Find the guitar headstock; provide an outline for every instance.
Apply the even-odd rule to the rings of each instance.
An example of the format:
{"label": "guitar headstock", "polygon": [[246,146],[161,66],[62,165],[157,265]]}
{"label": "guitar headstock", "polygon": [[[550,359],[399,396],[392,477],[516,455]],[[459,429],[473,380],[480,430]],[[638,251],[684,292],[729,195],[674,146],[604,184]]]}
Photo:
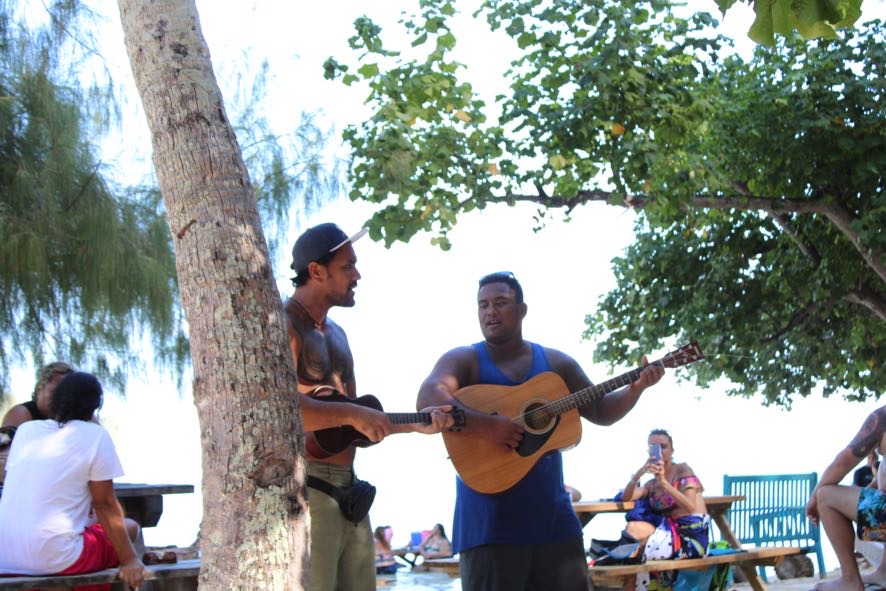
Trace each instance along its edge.
{"label": "guitar headstock", "polygon": [[705,358],[697,342],[694,341],[677,349],[667,354],[661,360],[662,364],[668,368],[676,368],[699,360]]}

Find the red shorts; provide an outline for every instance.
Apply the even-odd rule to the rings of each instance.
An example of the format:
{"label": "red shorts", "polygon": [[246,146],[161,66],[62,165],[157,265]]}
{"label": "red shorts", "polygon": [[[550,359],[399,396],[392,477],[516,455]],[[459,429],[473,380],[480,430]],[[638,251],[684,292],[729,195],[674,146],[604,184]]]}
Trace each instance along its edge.
{"label": "red shorts", "polygon": [[[83,533],[83,549],[78,559],[71,566],[56,574],[63,575],[89,573],[114,567],[119,565],[119,558],[111,543],[109,537],[100,524],[94,524],[86,528]],[[75,591],[101,591],[110,589],[112,585],[88,585],[75,587]]]}

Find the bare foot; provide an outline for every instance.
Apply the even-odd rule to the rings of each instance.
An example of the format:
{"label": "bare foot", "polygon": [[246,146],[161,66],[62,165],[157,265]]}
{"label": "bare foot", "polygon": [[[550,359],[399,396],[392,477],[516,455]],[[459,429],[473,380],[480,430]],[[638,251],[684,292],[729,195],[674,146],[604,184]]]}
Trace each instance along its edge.
{"label": "bare foot", "polygon": [[857,578],[850,580],[842,578],[829,580],[818,583],[814,588],[814,591],[864,591],[864,586],[860,578]]}

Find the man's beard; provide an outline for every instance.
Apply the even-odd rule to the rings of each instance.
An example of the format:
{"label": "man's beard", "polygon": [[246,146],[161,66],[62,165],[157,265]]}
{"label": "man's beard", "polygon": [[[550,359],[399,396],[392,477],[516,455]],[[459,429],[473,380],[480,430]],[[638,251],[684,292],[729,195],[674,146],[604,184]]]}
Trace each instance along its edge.
{"label": "man's beard", "polygon": [[334,305],[340,307],[354,307],[356,302],[355,301],[355,297],[354,290],[357,285],[353,285],[348,288],[347,292],[336,298]]}

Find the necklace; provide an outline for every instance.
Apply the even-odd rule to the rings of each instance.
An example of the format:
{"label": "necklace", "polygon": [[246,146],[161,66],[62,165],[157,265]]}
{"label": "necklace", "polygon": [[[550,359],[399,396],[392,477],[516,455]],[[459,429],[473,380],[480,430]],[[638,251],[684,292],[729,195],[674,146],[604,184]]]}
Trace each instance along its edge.
{"label": "necklace", "polygon": [[315,320],[308,310],[295,297],[291,297],[290,300],[298,306],[307,318],[311,320],[313,324],[315,329],[320,329],[324,327],[325,317],[319,321]]}

